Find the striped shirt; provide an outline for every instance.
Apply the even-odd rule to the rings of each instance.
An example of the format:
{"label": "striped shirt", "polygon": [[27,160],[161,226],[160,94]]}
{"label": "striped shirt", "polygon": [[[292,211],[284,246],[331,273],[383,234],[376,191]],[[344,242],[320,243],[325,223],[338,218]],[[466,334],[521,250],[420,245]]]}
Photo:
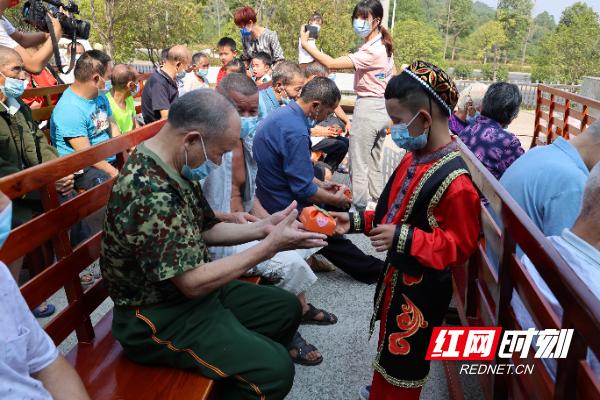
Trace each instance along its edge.
{"label": "striped shirt", "polygon": [[266,28],[265,29],[262,34],[256,38],[251,37],[243,37],[242,41],[245,58],[250,59],[258,52],[265,52],[271,56],[273,63],[275,63],[284,59],[284,53],[278,38],[277,33]]}

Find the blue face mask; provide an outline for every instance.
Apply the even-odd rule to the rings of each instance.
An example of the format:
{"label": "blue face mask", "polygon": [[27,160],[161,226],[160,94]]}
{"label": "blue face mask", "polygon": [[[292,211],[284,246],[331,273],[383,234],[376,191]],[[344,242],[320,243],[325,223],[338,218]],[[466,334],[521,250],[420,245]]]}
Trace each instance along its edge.
{"label": "blue face mask", "polygon": [[418,112],[411,120],[408,124],[402,123],[395,124],[391,128],[391,135],[392,139],[397,146],[405,149],[409,151],[413,151],[422,149],[427,146],[428,137],[428,133],[426,132],[418,136],[414,137],[410,135],[408,128],[416,118],[419,114]]}
{"label": "blue face mask", "polygon": [[0,248],[2,247],[9,235],[11,230],[12,222],[12,202],[0,213]]}
{"label": "blue face mask", "polygon": [[187,149],[185,152],[185,164],[181,172],[182,176],[191,181],[199,181],[204,179],[208,177],[211,172],[218,168],[218,165],[213,162],[208,158],[202,137],[201,136],[201,141],[205,158],[205,161],[199,167],[192,169],[188,166],[187,157]]}
{"label": "blue face mask", "polygon": [[137,82],[135,88],[131,91],[131,95],[134,97],[138,95],[140,91],[140,84],[141,83]]}
{"label": "blue face mask", "polygon": [[353,22],[353,27],[354,31],[359,37],[364,38],[365,38],[371,33],[372,29],[370,24],[368,20],[358,19],[354,19]]}
{"label": "blue face mask", "polygon": [[104,89],[98,89],[98,95],[101,96],[107,94],[112,88],[112,84],[111,80],[106,80]]}
{"label": "blue face mask", "polygon": [[480,115],[480,113],[481,112],[477,111],[474,116],[471,116],[467,115],[467,121],[469,125],[473,125],[475,124],[477,120]]}
{"label": "blue face mask", "polygon": [[0,86],[0,88],[4,94],[8,97],[15,99],[21,97],[21,96],[25,90],[26,82],[23,80],[7,77],[3,74],[2,74],[5,78],[5,82],[3,86]]}
{"label": "blue face mask", "polygon": [[253,137],[257,126],[258,124],[258,116],[254,116],[250,117],[241,117],[241,125],[240,138],[243,139],[247,137]]}
{"label": "blue face mask", "polygon": [[196,71],[197,76],[201,77],[202,78],[206,78],[206,77],[208,74],[209,70],[207,69],[200,69]]}
{"label": "blue face mask", "polygon": [[333,81],[337,80],[336,79],[336,75],[337,74],[333,73],[329,75],[328,78]]}
{"label": "blue face mask", "polygon": [[241,28],[240,31],[242,37],[250,37],[252,33],[251,30],[250,30],[245,27],[243,28]]}

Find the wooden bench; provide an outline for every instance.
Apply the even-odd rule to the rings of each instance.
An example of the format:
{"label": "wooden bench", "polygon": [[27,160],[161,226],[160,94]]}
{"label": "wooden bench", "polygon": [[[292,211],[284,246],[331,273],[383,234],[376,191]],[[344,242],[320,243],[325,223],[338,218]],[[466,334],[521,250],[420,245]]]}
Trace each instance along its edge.
{"label": "wooden bench", "polygon": [[[503,227],[499,227],[487,208],[482,210],[482,224],[484,234],[475,253],[467,264],[453,269],[454,298],[461,324],[465,326],[500,326],[505,330],[522,330],[511,304],[514,289],[519,295],[539,329],[574,329],[574,334],[567,357],[558,361],[555,381],[542,360],[533,358],[534,350],[529,351],[529,358],[521,359],[515,355],[510,361],[516,365],[534,365],[534,374],[490,375],[481,375],[481,385],[486,399],[600,399],[600,382],[586,361],[587,348],[600,357],[600,302],[574,273],[556,250],[500,184],[464,145],[460,143],[463,156],[469,167],[474,183],[489,201],[492,209],[501,219]],[[528,256],[541,276],[555,295],[564,310],[562,319],[553,311],[516,255],[518,245]],[[455,399],[464,399],[455,362],[444,362],[451,396]],[[486,253],[486,246],[490,246],[499,256],[499,268],[496,269]],[[496,358],[495,363],[505,363],[510,360]]]}
{"label": "wooden bench", "polygon": [[600,101],[545,85],[539,84],[537,90],[537,95],[535,117],[534,132],[531,147],[542,144],[548,144],[553,142],[556,137],[561,136],[567,139],[572,135],[577,135],[586,129],[585,128],[594,122],[597,118],[592,115],[600,115]]}
{"label": "wooden bench", "polygon": [[[0,259],[8,264],[48,241],[52,242],[56,259],[53,263],[22,287],[21,291],[30,308],[35,307],[64,287],[69,305],[58,312],[44,328],[57,345],[62,343],[74,330],[78,344],[66,356],[79,373],[91,397],[98,400],[119,399],[131,400],[144,399],[215,399],[217,395],[214,381],[192,372],[168,368],[149,367],[136,364],[126,359],[119,344],[111,334],[112,311],[104,315],[94,327],[90,319],[91,313],[106,300],[108,295],[101,278],[85,291],[81,287],[79,274],[99,258],[101,245],[102,232],[97,233],[76,247],[71,247],[68,232],[70,227],[106,205],[110,195],[114,178],[71,199],[60,205],[54,185],[56,180],[115,154],[121,168],[127,156],[126,150],[151,137],[164,125],[165,120],[154,123],[81,151],[0,179],[0,190],[12,199],[34,190],[41,190],[45,213],[12,231],[0,253]],[[258,277],[247,279],[258,284]]]}

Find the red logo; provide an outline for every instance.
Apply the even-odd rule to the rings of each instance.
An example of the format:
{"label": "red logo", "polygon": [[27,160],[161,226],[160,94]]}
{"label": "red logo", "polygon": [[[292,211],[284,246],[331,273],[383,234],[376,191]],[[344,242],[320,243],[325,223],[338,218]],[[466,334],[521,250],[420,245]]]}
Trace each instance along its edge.
{"label": "red logo", "polygon": [[425,359],[428,360],[493,360],[495,357],[502,329],[501,327],[434,327]]}

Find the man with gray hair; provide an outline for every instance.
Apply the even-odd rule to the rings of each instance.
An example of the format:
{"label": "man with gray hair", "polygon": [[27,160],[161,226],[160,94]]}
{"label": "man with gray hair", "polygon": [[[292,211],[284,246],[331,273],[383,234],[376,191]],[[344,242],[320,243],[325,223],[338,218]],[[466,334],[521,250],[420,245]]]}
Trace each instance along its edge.
{"label": "man with gray hair", "polygon": [[297,99],[305,83],[305,77],[304,73],[298,64],[290,61],[281,61],[273,68],[272,75],[272,86],[260,91],[259,94],[259,119],[262,120],[273,111]]}
{"label": "man with gray hair", "polygon": [[[330,182],[324,182],[315,178],[310,153],[310,129],[317,123],[324,120],[339,104],[341,94],[334,82],[327,78],[317,77],[310,82],[302,89],[302,93],[297,101],[273,112],[259,125],[253,145],[253,154],[258,166],[256,181],[256,197],[262,207],[269,213],[274,213],[284,209],[286,203],[297,200],[299,209],[315,204],[336,209],[348,210],[351,201],[343,194],[347,187]],[[384,264],[380,260],[366,255],[351,242],[341,236],[328,238],[328,245],[318,252],[357,280],[367,283],[375,283]]]}
{"label": "man with gray hair", "polygon": [[597,121],[579,135],[571,137],[568,141],[561,137],[557,138],[552,144],[533,148],[516,160],[504,173],[500,182],[546,236],[553,236],[560,235],[564,229],[573,225],[580,211],[584,187],[589,175],[589,171],[600,161],[600,121]]}
{"label": "man with gray hair", "polygon": [[[261,221],[254,213],[264,218],[269,216],[254,210],[256,164],[252,156],[252,145],[258,118],[258,90],[254,82],[244,74],[229,74],[221,81],[217,91],[222,94],[234,104],[241,118],[240,140],[231,152],[225,153],[222,164],[207,177],[202,183],[203,192],[209,204],[219,219],[234,223],[244,223]],[[335,315],[315,307],[306,300],[305,291],[318,279],[305,260],[319,249],[315,249],[295,250],[280,252],[271,259],[265,261],[248,271],[248,275],[260,275],[274,282],[276,286],[286,290],[297,296],[302,306],[303,323],[325,325],[334,324],[338,321]],[[314,346],[310,345],[297,333],[289,349],[292,357],[296,362],[306,365],[315,365],[320,363],[323,359]],[[239,253],[256,245],[257,241],[233,246],[209,247],[209,253],[214,260]]]}
{"label": "man with gray hair", "polygon": [[[155,136],[138,146],[123,168],[113,187],[107,210],[100,263],[109,293],[115,304],[113,319],[113,334],[123,347],[127,356],[136,362],[190,369],[212,379],[228,381],[221,386],[223,399],[283,399],[292,387],[294,368],[286,348],[297,329],[301,314],[300,304],[295,296],[279,288],[253,285],[236,280],[250,268],[283,250],[324,246],[324,236],[299,230],[295,201],[282,211],[252,224],[233,224],[222,222],[217,218],[204,197],[199,183],[221,162],[223,154],[233,149],[240,139],[240,117],[228,99],[211,90],[200,89],[182,96],[171,105],[167,122]],[[228,246],[247,242],[260,239],[260,244],[238,254],[212,261],[208,255],[208,246]]]}
{"label": "man with gray hair", "polygon": [[[560,234],[548,237],[549,240],[576,275],[585,283],[596,298],[600,299],[600,283],[598,279],[600,268],[600,206],[600,161],[591,171],[585,185],[581,210],[572,228],[564,228]],[[550,305],[561,319],[563,308],[527,256],[523,256],[522,261],[541,294],[546,298]],[[535,325],[519,297],[513,297],[513,306],[523,329],[527,329]],[[596,374],[600,375],[600,364],[597,359],[592,353],[588,351],[588,360]],[[556,366],[555,361],[551,363],[550,370],[554,373]]]}

